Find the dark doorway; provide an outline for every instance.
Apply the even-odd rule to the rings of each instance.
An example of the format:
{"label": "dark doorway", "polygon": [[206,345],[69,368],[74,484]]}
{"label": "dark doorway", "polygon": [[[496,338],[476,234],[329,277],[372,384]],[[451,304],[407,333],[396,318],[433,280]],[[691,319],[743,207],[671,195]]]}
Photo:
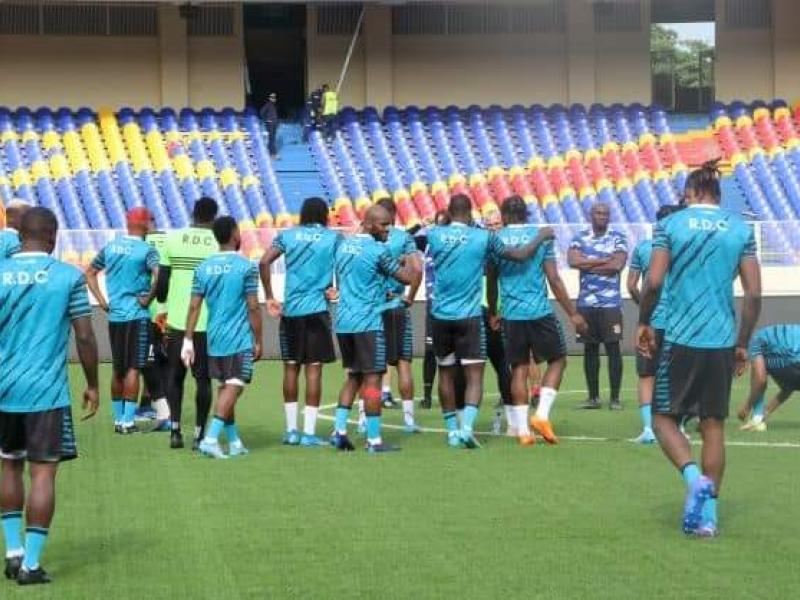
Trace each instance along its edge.
{"label": "dark doorway", "polygon": [[304,5],[292,4],[257,4],[245,3],[243,7],[245,50],[250,87],[248,104],[257,108],[264,103],[268,94],[274,91],[278,96],[278,107],[282,119],[297,119],[305,101],[306,57],[306,9]]}

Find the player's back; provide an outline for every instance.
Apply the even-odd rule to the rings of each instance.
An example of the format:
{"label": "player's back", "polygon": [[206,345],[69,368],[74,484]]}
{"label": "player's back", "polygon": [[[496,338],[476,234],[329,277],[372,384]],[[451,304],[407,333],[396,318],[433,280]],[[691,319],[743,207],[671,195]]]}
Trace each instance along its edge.
{"label": "player's back", "polygon": [[396,262],[392,259],[387,247],[367,234],[356,234],[342,239],[337,246],[335,256],[336,276],[337,284],[340,294],[336,318],[336,332],[341,333],[356,333],[382,330],[381,314],[386,300],[385,277],[396,270]]}
{"label": "player's back", "polygon": [[288,317],[296,317],[327,311],[325,291],[332,283],[335,247],[341,235],[317,224],[299,226],[280,232],[272,244],[283,252],[286,268],[283,314]]}
{"label": "player's back", "polygon": [[751,358],[758,355],[763,356],[768,369],[780,369],[790,365],[800,363],[800,324],[776,324],[759,329],[754,335],[750,345],[749,351]]}
{"label": "player's back", "polygon": [[[521,262],[508,259],[499,259],[497,263],[502,317],[508,320],[536,320],[553,312],[548,297],[544,265],[546,261],[555,261],[553,241],[549,240],[541,245],[530,259]],[[505,246],[515,247],[527,244],[536,238],[540,227],[524,224],[514,224],[503,228],[498,232],[498,236]]]}
{"label": "player's back", "polygon": [[92,263],[93,267],[104,270],[107,291],[109,298],[109,321],[118,322],[149,318],[149,311],[139,303],[138,299],[149,291],[152,280],[151,271],[159,262],[158,253],[145,241],[137,237],[124,235],[116,238],[103,247]]}
{"label": "player's back", "polygon": [[433,310],[433,316],[438,319],[447,320],[457,320],[481,316],[482,283],[487,259],[491,252],[499,256],[502,245],[498,238],[488,231],[457,222],[449,225],[433,227],[428,235],[428,249],[433,261],[435,276]]}
{"label": "player's back", "polygon": [[37,412],[67,406],[69,402],[66,368],[70,321],[91,313],[84,277],[76,267],[59,262],[43,252],[24,252],[0,262],[0,410],[7,412]]}
{"label": "player's back", "polygon": [[[170,282],[167,303],[167,322],[170,327],[179,330],[184,330],[190,301],[194,272],[196,268],[202,261],[218,251],[218,245],[210,228],[189,227],[169,233],[161,255],[161,264],[170,267]],[[203,306],[196,330],[201,332],[206,330],[207,312]]]}
{"label": "player's back", "polygon": [[248,294],[256,294],[258,289],[258,279],[256,267],[247,259],[234,251],[216,253],[198,265],[194,279],[192,293],[202,295],[208,308],[208,348],[210,356],[228,356],[251,349],[253,345],[252,334],[248,318],[246,299]]}
{"label": "player's back", "polygon": [[12,229],[7,228],[0,230],[0,259],[8,258],[20,251],[21,247],[18,233]]}
{"label": "player's back", "polygon": [[669,286],[669,309],[665,336],[668,341],[690,347],[705,348],[732,348],[735,340],[735,317],[733,283],[738,274],[740,261],[745,257],[755,257],[755,243],[752,230],[740,217],[715,205],[692,205],[656,224],[653,246],[654,250],[665,248],[670,251]]}

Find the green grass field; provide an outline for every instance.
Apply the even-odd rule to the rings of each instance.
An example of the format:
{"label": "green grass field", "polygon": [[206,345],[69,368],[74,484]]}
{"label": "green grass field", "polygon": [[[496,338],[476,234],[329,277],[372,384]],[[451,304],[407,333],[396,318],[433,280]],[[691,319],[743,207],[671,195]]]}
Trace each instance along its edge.
{"label": "green grass field", "polygon": [[[107,389],[108,368],[103,369],[104,402],[100,416],[77,427],[81,460],[65,465],[59,477],[57,512],[43,562],[56,581],[50,586],[21,590],[12,582],[1,582],[0,598],[119,599],[290,598],[682,598],[796,598],[800,577],[796,569],[800,515],[800,486],[797,475],[800,447],[780,444],[800,442],[800,410],[790,402],[762,434],[742,434],[733,420],[728,426],[731,441],[775,444],[730,446],[728,475],[721,502],[721,537],[711,541],[686,539],[679,531],[683,485],[656,447],[639,447],[625,441],[639,432],[632,361],[626,362],[624,412],[576,410],[584,396],[580,358],[574,357],[553,414],[559,435],[600,438],[604,441],[567,439],[558,447],[519,448],[513,440],[486,437],[483,451],[457,451],[447,448],[440,433],[426,433],[410,438],[392,430],[385,435],[404,449],[394,455],[338,454],[331,450],[281,447],[283,423],[279,363],[261,363],[237,411],[244,441],[253,452],[246,458],[222,462],[168,449],[167,434],[113,435]],[[338,367],[331,367],[325,378],[324,399],[332,403],[342,378]],[[488,397],[481,415],[481,429],[489,429],[495,397],[493,376],[487,376]],[[422,425],[441,427],[440,413],[435,409],[419,416]],[[736,383],[734,406],[742,398],[746,380]],[[391,411],[385,422],[400,424],[400,411]],[[77,368],[72,367],[74,391],[81,387]],[[185,431],[191,430],[194,414],[185,414]],[[322,420],[320,430],[327,433],[330,423]]]}

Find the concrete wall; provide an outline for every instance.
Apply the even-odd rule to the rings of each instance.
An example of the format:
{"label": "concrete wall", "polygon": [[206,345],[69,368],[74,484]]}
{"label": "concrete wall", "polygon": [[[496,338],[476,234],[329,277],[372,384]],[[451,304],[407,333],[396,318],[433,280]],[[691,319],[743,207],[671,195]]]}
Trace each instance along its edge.
{"label": "concrete wall", "polygon": [[1,104],[6,106],[53,107],[145,106],[244,107],[244,58],[241,19],[241,9],[237,7],[235,35],[228,37],[187,37],[186,21],[179,16],[177,5],[159,6],[159,35],[149,37],[128,37],[30,36],[0,35],[0,80],[2,84]]}
{"label": "concrete wall", "polygon": [[[638,31],[596,32],[591,1],[566,0],[566,31],[562,33],[493,36],[489,35],[392,35],[390,7],[368,6],[362,31],[341,96],[343,105],[446,105],[535,103],[650,102],[651,82],[649,44],[650,0],[643,0],[642,26]],[[795,0],[773,0],[773,25],[765,29],[731,29],[725,26],[725,0],[717,0],[717,97],[722,100],[783,97],[790,101],[800,99],[800,3]],[[349,40],[347,36],[317,36],[316,31],[316,8],[308,8],[308,85],[337,81]]]}

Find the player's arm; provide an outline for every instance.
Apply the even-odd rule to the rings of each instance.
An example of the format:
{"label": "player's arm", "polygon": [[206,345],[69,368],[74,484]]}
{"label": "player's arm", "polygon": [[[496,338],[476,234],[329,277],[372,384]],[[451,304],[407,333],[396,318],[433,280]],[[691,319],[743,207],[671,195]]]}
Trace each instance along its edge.
{"label": "player's arm", "polygon": [[761,306],[761,285],[760,268],[757,260],[754,255],[746,255],[740,261],[739,267],[741,284],[744,294],[740,324],[736,345],[736,372],[737,376],[742,374],[745,368],[747,360],[747,348],[760,314]]}
{"label": "player's arm", "polygon": [[588,272],[597,275],[612,276],[616,275],[622,271],[627,261],[627,252],[617,251],[609,258],[603,261],[602,263],[587,269]]}
{"label": "player's arm", "polygon": [[93,263],[85,269],[85,274],[87,286],[92,295],[97,300],[99,307],[107,313],[109,309],[109,305],[100,287],[98,277],[101,270],[95,267]]}
{"label": "player's arm", "polygon": [[666,275],[669,269],[671,256],[663,240],[658,247],[654,247],[648,271],[640,299],[639,327],[637,333],[637,345],[639,349],[645,356],[650,357],[656,348],[655,334],[650,324],[651,319],[659,300]]}
{"label": "player's arm", "polygon": [[84,393],[83,406],[85,411],[84,420],[91,417],[97,412],[99,405],[98,378],[98,349],[91,321],[91,316],[84,316],[72,321],[72,324],[78,357],[81,364],[86,382],[86,389]]}
{"label": "player's arm", "polygon": [[580,249],[578,242],[574,241],[568,250],[567,255],[568,264],[570,268],[580,270],[586,270],[596,267],[605,263],[605,259],[591,259],[586,257]]}
{"label": "player's arm", "polygon": [[[539,231],[534,239],[524,245],[515,247],[503,247],[499,252],[499,257],[519,262],[524,261],[532,257],[541,245],[546,242],[555,238],[555,234],[553,228],[549,227],[542,227]],[[493,234],[490,234],[495,241],[502,246],[502,242]]]}
{"label": "player's arm", "polygon": [[639,286],[639,282],[641,278],[641,272],[638,270],[631,267],[629,270],[627,275],[626,286],[631,299],[635,304],[639,305],[641,300]]}
{"label": "player's arm", "polygon": [[281,312],[281,305],[275,300],[271,282],[271,265],[283,254],[283,250],[275,245],[271,245],[265,252],[259,262],[259,271],[260,277],[264,290],[267,308],[270,315],[274,318],[280,317]]}
{"label": "player's arm", "polygon": [[104,311],[108,312],[109,308],[107,300],[101,290],[98,279],[98,275],[105,267],[105,249],[101,249],[84,272],[87,287],[100,306]]}
{"label": "player's arm", "polygon": [[159,272],[156,281],[156,298],[159,303],[165,303],[167,300],[169,288],[171,272],[171,259],[169,249],[169,238],[167,238],[162,251],[159,252]]}
{"label": "player's arm", "polygon": [[738,414],[739,418],[744,420],[751,411],[756,402],[762,399],[766,391],[768,383],[768,375],[765,361],[763,355],[757,355],[752,357],[750,373],[750,389],[748,397],[744,405],[739,409]]}
{"label": "player's arm", "polygon": [[384,250],[379,259],[379,269],[383,274],[391,277],[405,285],[414,286],[418,288],[422,277],[422,273],[420,261],[409,261],[405,260],[399,261],[393,259],[387,248]]}
{"label": "player's arm", "polygon": [[558,271],[555,260],[546,260],[543,266],[548,283],[558,303],[565,312],[574,328],[580,333],[585,332],[587,327],[585,319],[577,310]]}
{"label": "player's arm", "polygon": [[253,360],[258,360],[261,356],[262,341],[263,337],[261,311],[257,293],[249,293],[247,296],[247,306],[248,318],[254,339]]}
{"label": "player's arm", "polygon": [[147,293],[139,298],[140,304],[144,307],[148,307],[156,297],[157,293],[158,280],[159,276],[159,257],[156,250],[153,248],[147,257],[147,266],[151,275],[151,286]]}
{"label": "player's arm", "polygon": [[402,299],[406,306],[412,306],[422,282],[422,262],[418,253],[414,252],[405,256],[404,261],[406,265],[410,265],[414,270],[415,273],[419,273],[419,277],[416,277],[412,283],[408,284],[408,288],[406,296]]}

